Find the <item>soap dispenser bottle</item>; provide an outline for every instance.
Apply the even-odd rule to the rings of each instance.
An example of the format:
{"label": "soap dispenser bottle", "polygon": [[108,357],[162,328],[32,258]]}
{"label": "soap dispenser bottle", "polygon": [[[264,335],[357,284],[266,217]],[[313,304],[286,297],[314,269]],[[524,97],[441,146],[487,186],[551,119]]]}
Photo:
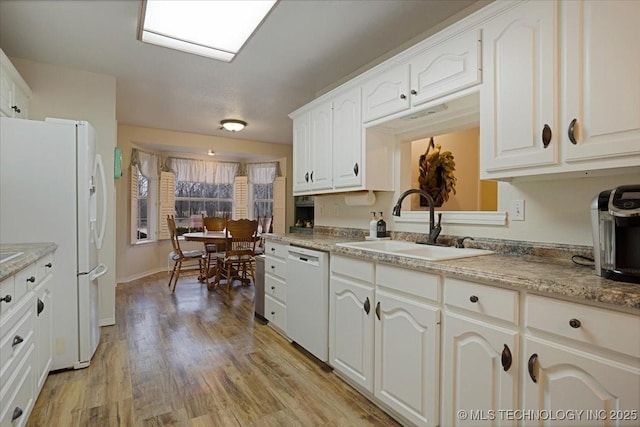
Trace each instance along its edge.
{"label": "soap dispenser bottle", "polygon": [[386,223],[383,218],[383,212],[380,212],[380,214],[379,218],[377,222],[377,236],[378,238],[382,238],[386,237]]}
{"label": "soap dispenser bottle", "polygon": [[372,215],[371,220],[369,224],[369,235],[370,239],[373,239],[377,237],[377,222],[376,214],[375,212],[371,212]]}

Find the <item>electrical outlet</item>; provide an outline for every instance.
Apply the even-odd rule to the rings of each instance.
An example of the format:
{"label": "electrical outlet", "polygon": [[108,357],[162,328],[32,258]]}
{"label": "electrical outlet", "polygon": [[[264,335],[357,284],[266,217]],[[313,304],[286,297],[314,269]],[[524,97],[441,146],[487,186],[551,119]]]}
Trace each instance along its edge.
{"label": "electrical outlet", "polygon": [[524,221],[525,217],[525,200],[512,200],[511,203],[510,215],[510,219],[514,221]]}

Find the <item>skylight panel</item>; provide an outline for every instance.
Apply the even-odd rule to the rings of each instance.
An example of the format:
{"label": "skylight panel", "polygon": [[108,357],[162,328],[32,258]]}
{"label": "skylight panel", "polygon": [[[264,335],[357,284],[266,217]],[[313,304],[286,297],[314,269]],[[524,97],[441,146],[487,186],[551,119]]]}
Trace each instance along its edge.
{"label": "skylight panel", "polygon": [[274,5],[277,0],[215,0],[211,1],[195,0],[146,0],[143,5],[143,13],[139,37],[141,41],[223,61],[230,62],[246,42]]}

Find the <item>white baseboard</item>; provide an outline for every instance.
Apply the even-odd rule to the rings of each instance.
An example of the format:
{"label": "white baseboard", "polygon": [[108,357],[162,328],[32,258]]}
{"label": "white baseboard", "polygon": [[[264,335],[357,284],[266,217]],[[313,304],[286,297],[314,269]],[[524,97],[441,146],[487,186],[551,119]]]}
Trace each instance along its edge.
{"label": "white baseboard", "polygon": [[100,327],[107,326],[115,325],[115,318],[105,318],[99,320],[99,325]]}
{"label": "white baseboard", "polygon": [[164,268],[160,267],[155,269],[140,273],[138,273],[134,275],[123,278],[119,278],[117,279],[117,283],[126,283],[143,278],[144,277],[154,274],[168,271]]}

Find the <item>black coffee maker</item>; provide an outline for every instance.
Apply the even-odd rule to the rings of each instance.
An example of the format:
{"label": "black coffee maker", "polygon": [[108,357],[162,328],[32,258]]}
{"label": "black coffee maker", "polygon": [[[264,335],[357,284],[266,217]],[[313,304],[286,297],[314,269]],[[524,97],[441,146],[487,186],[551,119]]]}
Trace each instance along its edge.
{"label": "black coffee maker", "polygon": [[594,251],[596,274],[613,280],[636,283],[640,284],[640,185],[627,185],[601,192],[593,201],[591,207],[591,214],[593,231]]}

